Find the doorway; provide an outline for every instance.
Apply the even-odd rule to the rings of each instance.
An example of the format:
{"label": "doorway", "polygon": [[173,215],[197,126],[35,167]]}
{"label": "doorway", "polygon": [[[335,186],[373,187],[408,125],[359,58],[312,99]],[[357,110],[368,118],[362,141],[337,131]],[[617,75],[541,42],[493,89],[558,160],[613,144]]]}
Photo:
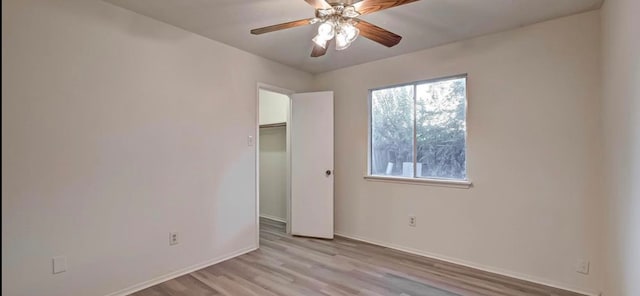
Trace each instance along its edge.
{"label": "doorway", "polygon": [[289,134],[290,126],[290,91],[267,85],[258,85],[258,121],[259,125],[257,133],[258,173],[258,215],[259,229],[264,229],[265,225],[271,229],[279,229],[285,233],[289,233],[290,225],[290,163]]}
{"label": "doorway", "polygon": [[267,237],[274,235],[292,235],[332,239],[334,234],[333,185],[334,178],[333,169],[333,91],[296,93],[283,89],[259,83],[257,90],[257,100],[256,159],[256,210],[257,246],[263,231]]}

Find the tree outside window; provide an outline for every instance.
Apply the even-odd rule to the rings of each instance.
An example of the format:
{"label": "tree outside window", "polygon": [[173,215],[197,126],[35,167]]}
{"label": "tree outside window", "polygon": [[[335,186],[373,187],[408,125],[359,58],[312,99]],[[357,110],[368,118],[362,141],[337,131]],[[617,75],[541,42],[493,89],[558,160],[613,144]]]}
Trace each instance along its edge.
{"label": "tree outside window", "polygon": [[467,180],[466,167],[466,76],[456,77],[415,83],[371,91],[371,116],[370,175],[417,178]]}

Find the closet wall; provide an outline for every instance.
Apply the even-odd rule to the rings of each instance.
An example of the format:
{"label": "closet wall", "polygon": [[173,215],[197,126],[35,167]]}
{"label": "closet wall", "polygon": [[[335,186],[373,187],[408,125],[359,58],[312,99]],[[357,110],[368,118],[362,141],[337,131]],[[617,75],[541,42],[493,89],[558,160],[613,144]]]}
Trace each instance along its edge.
{"label": "closet wall", "polygon": [[288,114],[289,96],[263,90],[260,90],[260,138],[259,142],[260,156],[260,213],[261,217],[269,218],[275,220],[286,221],[286,125]]}

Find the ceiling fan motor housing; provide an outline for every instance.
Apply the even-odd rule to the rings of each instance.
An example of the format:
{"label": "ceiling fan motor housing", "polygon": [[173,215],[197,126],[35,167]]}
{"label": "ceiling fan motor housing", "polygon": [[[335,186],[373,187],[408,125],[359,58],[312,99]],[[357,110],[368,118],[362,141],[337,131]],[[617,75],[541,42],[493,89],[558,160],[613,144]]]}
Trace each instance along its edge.
{"label": "ceiling fan motor housing", "polygon": [[338,4],[334,4],[331,8],[321,9],[323,8],[317,9],[315,15],[318,20],[315,22],[322,21],[327,19],[334,18],[351,19],[360,16],[355,7],[348,5]]}

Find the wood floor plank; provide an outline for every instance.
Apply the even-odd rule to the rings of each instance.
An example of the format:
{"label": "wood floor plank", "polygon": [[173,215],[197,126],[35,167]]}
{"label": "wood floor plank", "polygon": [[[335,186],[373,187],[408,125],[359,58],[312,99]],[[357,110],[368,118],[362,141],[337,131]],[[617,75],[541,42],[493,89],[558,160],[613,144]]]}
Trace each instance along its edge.
{"label": "wood floor plank", "polygon": [[338,236],[333,240],[316,239],[286,235],[284,223],[261,218],[260,249],[224,262],[205,268],[132,294],[134,296],[213,296],[217,295],[236,296],[388,296],[585,296],[579,294],[487,272],[434,259],[411,254]]}

